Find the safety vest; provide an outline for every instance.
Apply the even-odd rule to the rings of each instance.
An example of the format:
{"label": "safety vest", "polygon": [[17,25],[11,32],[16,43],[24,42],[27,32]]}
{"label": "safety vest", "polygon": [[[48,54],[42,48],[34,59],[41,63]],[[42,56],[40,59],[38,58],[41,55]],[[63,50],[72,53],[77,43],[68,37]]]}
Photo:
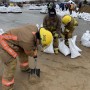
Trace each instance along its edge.
{"label": "safety vest", "polygon": [[9,34],[4,34],[6,35],[0,35],[0,43],[4,50],[8,52],[9,54],[15,58],[19,55],[11,48],[10,47],[6,41],[7,40],[15,40],[16,41],[17,40],[17,36]]}

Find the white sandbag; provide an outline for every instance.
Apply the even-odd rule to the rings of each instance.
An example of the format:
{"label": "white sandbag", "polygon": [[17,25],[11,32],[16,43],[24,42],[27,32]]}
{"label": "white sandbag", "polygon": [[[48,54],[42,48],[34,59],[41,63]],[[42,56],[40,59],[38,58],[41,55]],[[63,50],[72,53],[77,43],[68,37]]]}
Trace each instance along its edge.
{"label": "white sandbag", "polygon": [[0,29],[0,34],[1,36],[4,32],[3,29]]}
{"label": "white sandbag", "polygon": [[90,31],[88,29],[83,35],[81,38],[81,43],[83,46],[90,47]]}
{"label": "white sandbag", "polygon": [[65,42],[65,40],[61,41],[59,38],[59,47],[58,47],[60,52],[66,56],[70,54],[70,49],[66,46],[64,42]]}
{"label": "white sandbag", "polygon": [[69,40],[68,38],[69,44],[69,45],[71,53],[71,58],[75,58],[79,56],[81,56],[81,55],[78,51],[74,46],[74,44],[71,38]]}
{"label": "white sandbag", "polygon": [[43,23],[42,25],[41,23],[40,28],[43,27]]}
{"label": "white sandbag", "polygon": [[38,25],[40,24],[36,24],[36,25],[39,31],[40,26]]}
{"label": "white sandbag", "polygon": [[43,52],[48,53],[54,53],[53,44],[53,40],[50,45],[46,48],[43,50]]}
{"label": "white sandbag", "polygon": [[76,35],[72,37],[73,44],[76,50],[80,52],[83,51],[78,47],[76,45],[76,41],[77,35]]}
{"label": "white sandbag", "polygon": [[7,13],[7,7],[3,6],[0,6],[0,12],[3,13]]}
{"label": "white sandbag", "polygon": [[23,12],[22,11],[20,7],[19,6],[15,6],[12,8],[12,12],[19,13]]}

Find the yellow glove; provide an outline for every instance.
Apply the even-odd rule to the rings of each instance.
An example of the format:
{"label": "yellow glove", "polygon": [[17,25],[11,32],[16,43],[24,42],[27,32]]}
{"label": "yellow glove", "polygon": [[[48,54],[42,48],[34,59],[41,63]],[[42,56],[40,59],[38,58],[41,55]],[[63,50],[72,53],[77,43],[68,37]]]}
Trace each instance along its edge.
{"label": "yellow glove", "polygon": [[75,18],[74,21],[74,26],[78,26],[78,22]]}

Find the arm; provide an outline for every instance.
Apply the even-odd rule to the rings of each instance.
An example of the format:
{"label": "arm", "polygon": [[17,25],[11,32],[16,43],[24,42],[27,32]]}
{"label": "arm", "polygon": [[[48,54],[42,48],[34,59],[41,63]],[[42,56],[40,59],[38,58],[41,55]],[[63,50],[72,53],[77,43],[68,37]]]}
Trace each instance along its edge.
{"label": "arm", "polygon": [[59,36],[60,36],[61,32],[61,18],[59,16],[58,19],[56,31]]}
{"label": "arm", "polygon": [[27,55],[33,57],[37,57],[37,49],[33,50],[24,50]]}

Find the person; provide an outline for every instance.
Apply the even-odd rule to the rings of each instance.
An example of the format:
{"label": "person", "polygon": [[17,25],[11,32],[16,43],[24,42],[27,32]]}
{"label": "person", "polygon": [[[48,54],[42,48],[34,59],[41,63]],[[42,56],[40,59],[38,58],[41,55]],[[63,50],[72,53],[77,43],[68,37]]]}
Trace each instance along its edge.
{"label": "person", "polygon": [[69,10],[71,16],[73,10],[75,9],[75,5],[71,2],[69,5]]}
{"label": "person", "polygon": [[65,26],[63,34],[65,39],[65,43],[68,47],[68,39],[73,37],[72,36],[72,35],[74,31],[76,25],[77,27],[78,25],[78,23],[76,19],[69,15],[66,15],[62,17],[62,22]]}
{"label": "person", "polygon": [[48,10],[54,8],[55,10],[56,6],[54,2],[49,2],[47,5]]}
{"label": "person", "polygon": [[43,22],[43,27],[51,32],[53,36],[53,42],[54,50],[55,54],[58,54],[58,38],[60,37],[61,29],[61,20],[60,16],[56,15],[55,7],[54,9],[52,5],[52,8],[49,9],[48,14],[44,17]]}
{"label": "person", "polygon": [[68,9],[68,3],[65,4],[66,12]]}
{"label": "person", "polygon": [[37,58],[38,45],[40,45],[45,46],[50,44],[53,38],[52,33],[49,31],[43,28],[40,28],[39,32],[38,29],[36,26],[37,25],[25,25],[25,26],[13,29],[10,30],[6,32],[1,35],[0,36],[0,59],[4,65],[4,69],[2,79],[2,90],[14,90],[13,86],[14,84],[14,76],[16,68],[17,62],[18,59],[20,62],[20,68],[22,72],[30,72],[30,69],[28,61],[28,56],[30,56],[36,58]]}

